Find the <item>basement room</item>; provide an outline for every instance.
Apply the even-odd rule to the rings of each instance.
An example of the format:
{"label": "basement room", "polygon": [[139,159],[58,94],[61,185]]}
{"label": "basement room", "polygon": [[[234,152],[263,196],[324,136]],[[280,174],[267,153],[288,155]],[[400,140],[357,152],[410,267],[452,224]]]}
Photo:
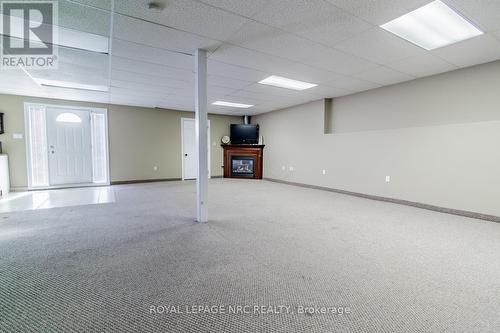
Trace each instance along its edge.
{"label": "basement room", "polygon": [[58,333],[63,332],[215,332],[329,332],[500,332],[500,1],[467,0],[0,0],[0,332]]}

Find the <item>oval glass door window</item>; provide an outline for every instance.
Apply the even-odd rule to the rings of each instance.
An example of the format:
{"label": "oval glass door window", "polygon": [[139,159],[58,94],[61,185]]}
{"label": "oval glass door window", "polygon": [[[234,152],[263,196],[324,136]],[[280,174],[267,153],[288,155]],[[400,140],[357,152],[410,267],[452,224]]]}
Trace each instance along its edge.
{"label": "oval glass door window", "polygon": [[80,123],[82,122],[81,118],[77,115],[73,113],[61,113],[61,114],[57,116],[56,120],[57,122],[74,123]]}

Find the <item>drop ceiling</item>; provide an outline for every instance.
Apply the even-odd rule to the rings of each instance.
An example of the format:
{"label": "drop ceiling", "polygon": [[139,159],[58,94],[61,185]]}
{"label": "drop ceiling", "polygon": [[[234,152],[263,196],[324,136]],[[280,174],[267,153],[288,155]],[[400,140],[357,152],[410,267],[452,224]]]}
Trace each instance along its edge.
{"label": "drop ceiling", "polygon": [[[106,37],[112,40],[111,55],[60,47],[59,52],[60,69],[49,71],[29,71],[32,76],[50,80],[71,81],[91,85],[110,85],[109,92],[87,91],[39,86],[22,70],[1,71],[0,93],[4,93],[95,102],[194,111],[194,50],[201,48],[208,50],[208,81],[209,111],[215,113],[241,115],[262,113],[323,98],[337,97],[500,59],[500,1],[472,0],[444,0],[448,5],[454,8],[484,31],[484,35],[432,51],[422,49],[381,29],[380,25],[431,2],[427,0],[190,0],[166,0],[164,11],[148,10],[148,0],[115,0],[114,24],[111,24],[111,0],[59,0],[59,25],[63,28]],[[275,75],[318,84],[314,89],[294,91],[256,83],[271,75]],[[255,105],[249,109],[242,110],[211,105],[215,100]]]}

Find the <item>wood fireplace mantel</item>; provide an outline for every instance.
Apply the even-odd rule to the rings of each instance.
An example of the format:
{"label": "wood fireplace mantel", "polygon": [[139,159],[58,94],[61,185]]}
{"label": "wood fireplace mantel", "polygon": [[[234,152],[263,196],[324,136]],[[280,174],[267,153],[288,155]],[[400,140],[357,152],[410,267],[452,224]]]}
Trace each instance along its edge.
{"label": "wood fireplace mantel", "polygon": [[[224,150],[224,178],[233,178],[256,179],[262,179],[263,175],[263,150],[266,145],[240,144],[229,144],[227,145],[221,145]],[[232,161],[234,157],[253,158],[254,162],[254,169],[253,175],[245,175],[237,174],[233,173],[232,165]]]}

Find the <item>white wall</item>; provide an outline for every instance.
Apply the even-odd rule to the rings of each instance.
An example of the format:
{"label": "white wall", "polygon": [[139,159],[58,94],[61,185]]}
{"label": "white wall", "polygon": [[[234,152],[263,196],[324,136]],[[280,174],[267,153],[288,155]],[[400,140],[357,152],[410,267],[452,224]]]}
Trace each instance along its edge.
{"label": "white wall", "polygon": [[[333,134],[324,134],[324,102],[319,101],[254,117],[253,122],[260,124],[266,145],[264,156],[264,177],[394,198],[500,216],[500,61],[366,92],[334,99],[332,122]],[[391,175],[391,183],[385,183],[385,175]],[[323,169],[327,169],[327,175],[322,174]],[[289,170],[290,165],[294,167],[294,171]]]}

